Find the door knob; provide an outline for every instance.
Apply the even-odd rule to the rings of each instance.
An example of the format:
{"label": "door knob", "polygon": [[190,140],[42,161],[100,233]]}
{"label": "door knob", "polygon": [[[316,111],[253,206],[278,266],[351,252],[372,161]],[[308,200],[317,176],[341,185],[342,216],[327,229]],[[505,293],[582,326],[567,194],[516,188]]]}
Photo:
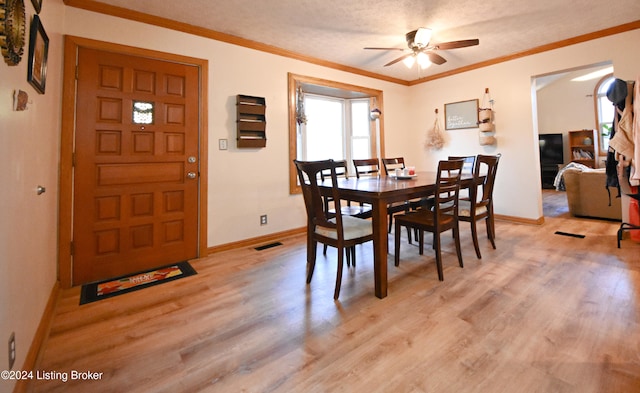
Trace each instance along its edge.
{"label": "door knob", "polygon": [[195,179],[197,176],[198,175],[194,172],[188,172],[187,175],[188,178],[191,179]]}

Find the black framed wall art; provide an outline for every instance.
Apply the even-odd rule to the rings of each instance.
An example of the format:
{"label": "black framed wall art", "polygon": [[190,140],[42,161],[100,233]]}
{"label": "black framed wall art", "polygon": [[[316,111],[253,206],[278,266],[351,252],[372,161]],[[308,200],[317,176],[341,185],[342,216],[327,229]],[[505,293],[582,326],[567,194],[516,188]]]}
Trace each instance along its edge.
{"label": "black framed wall art", "polygon": [[29,43],[28,70],[27,81],[40,93],[44,95],[45,91],[47,68],[47,59],[48,55],[49,39],[38,15],[34,15],[31,25],[30,32]]}

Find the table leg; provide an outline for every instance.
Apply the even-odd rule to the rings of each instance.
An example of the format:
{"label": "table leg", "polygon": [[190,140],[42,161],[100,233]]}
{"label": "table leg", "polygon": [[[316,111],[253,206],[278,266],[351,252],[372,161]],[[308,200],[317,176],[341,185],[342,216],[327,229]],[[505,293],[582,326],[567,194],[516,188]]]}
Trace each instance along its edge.
{"label": "table leg", "polygon": [[382,201],[374,201],[372,208],[372,216],[374,256],[374,267],[375,295],[379,298],[383,298],[387,296],[387,258],[388,248],[387,225],[387,205]]}

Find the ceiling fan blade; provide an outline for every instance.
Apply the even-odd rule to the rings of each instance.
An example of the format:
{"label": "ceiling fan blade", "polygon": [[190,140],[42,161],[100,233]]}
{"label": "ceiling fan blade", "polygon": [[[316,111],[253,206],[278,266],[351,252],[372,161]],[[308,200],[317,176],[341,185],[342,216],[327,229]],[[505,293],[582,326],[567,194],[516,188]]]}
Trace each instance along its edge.
{"label": "ceiling fan blade", "polygon": [[407,48],[394,48],[376,47],[366,47],[362,49],[369,50],[394,50],[403,51]]}
{"label": "ceiling fan blade", "polygon": [[404,60],[404,59],[414,55],[413,53],[409,53],[409,54],[404,55],[384,65],[385,67],[388,66],[392,65],[401,61]]}
{"label": "ceiling fan blade", "polygon": [[470,39],[466,40],[463,40],[455,41],[440,43],[435,45],[435,48],[440,50],[444,50],[460,48],[471,46],[479,45],[479,39]]}
{"label": "ceiling fan blade", "polygon": [[429,59],[433,64],[440,65],[445,63],[447,61],[443,57],[435,53],[431,52],[426,52],[427,56],[428,54]]}

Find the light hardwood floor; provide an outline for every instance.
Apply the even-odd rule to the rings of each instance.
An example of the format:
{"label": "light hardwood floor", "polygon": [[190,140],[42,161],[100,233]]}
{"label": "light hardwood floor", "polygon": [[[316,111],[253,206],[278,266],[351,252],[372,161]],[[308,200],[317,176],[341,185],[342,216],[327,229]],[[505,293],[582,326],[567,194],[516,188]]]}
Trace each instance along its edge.
{"label": "light hardwood floor", "polygon": [[[462,225],[464,268],[458,266],[451,237],[444,236],[444,282],[438,281],[432,252],[419,257],[416,247],[402,243],[400,267],[393,267],[393,255],[389,255],[389,296],[381,300],[374,296],[370,243],[358,248],[358,267],[345,270],[340,300],[332,301],[336,267],[334,250],[324,258],[319,248],[317,268],[311,284],[305,286],[305,248],[303,235],[281,240],[283,245],[258,252],[251,248],[222,252],[192,263],[198,275],[79,307],[79,288],[64,291],[59,300],[51,331],[40,356],[37,370],[63,372],[92,370],[103,374],[99,381],[33,381],[28,390],[34,392],[505,392],[640,392],[640,244],[626,239],[617,250],[615,234],[619,223],[596,220],[547,217],[544,225],[534,226],[497,221],[497,250],[492,250],[483,232],[480,238],[483,260],[476,259],[467,225]],[[557,235],[556,231],[584,234],[584,239]]]}
{"label": "light hardwood floor", "polygon": [[555,217],[570,218],[567,200],[565,191],[557,191],[554,189],[542,189],[543,205],[543,215],[546,217]]}

